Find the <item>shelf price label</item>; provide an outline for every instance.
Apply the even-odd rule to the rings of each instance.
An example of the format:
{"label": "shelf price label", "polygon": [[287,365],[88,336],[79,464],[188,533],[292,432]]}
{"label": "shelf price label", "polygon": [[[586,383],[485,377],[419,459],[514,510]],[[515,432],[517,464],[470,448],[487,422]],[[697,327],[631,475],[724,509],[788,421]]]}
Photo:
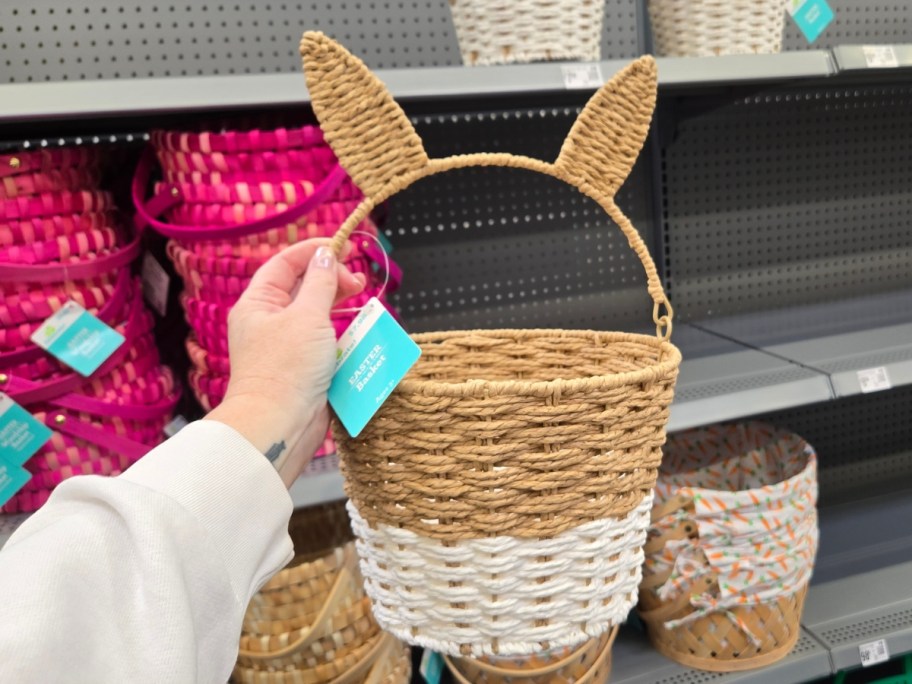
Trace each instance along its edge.
{"label": "shelf price label", "polygon": [[862,393],[869,393],[891,389],[892,385],[886,367],[880,366],[861,370],[857,372],[858,381]]}
{"label": "shelf price label", "polygon": [[578,64],[562,65],[561,67],[565,88],[569,90],[582,89],[598,89],[605,83],[599,63],[591,63],[589,64]]}
{"label": "shelf price label", "polygon": [[888,661],[890,657],[887,645],[884,639],[879,640],[859,645],[860,662],[863,667],[867,667]]}
{"label": "shelf price label", "polygon": [[872,68],[895,68],[899,67],[899,61],[892,45],[866,45],[862,47],[867,67]]}

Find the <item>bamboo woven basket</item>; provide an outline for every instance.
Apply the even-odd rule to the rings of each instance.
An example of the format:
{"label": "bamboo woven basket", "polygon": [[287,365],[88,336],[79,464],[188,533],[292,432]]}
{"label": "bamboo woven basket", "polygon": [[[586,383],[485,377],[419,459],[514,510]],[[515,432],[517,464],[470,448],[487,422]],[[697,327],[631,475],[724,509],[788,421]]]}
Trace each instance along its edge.
{"label": "bamboo woven basket", "polygon": [[609,679],[611,664],[610,651],[617,633],[617,626],[612,631],[575,649],[563,649],[555,653],[506,659],[502,658],[493,659],[489,658],[470,659],[445,657],[446,664],[458,684],[568,684],[583,683],[602,684]]}
{"label": "bamboo woven basket", "polygon": [[672,314],[648,249],[612,198],[631,170],[648,131],[655,100],[655,62],[644,57],[622,71],[592,98],[574,125],[554,164],[507,154],[473,154],[430,160],[407,117],[362,62],[320,33],[306,33],[301,45],[309,91],[326,139],[366,198],[341,226],[332,243],[337,254],[353,228],[384,200],[420,179],[439,172],[473,166],[517,167],[559,178],[595,200],[619,226],[643,264],[654,308],[657,336],[582,330],[495,330],[427,333],[413,336],[423,355],[356,440],[334,423],[365,586],[380,626],[404,641],[455,656],[516,655],[580,644],[613,629],[635,603],[651,500],[681,353],[669,341]]}
{"label": "bamboo woven basket", "polygon": [[781,51],[786,9],[788,0],[647,0],[656,54],[662,56],[693,57],[744,54],[777,53]]}
{"label": "bamboo woven basket", "polygon": [[597,61],[599,57],[604,13],[604,0],[450,0],[449,4],[464,65],[482,65],[557,60]]}
{"label": "bamboo woven basket", "polygon": [[[800,621],[816,547],[816,461],[812,449],[798,436],[757,423],[696,429],[671,437],[657,490],[657,502],[653,511],[638,609],[654,646],[664,655],[685,665],[711,671],[728,672],[763,667],[788,655],[800,637]],[[736,594],[731,572],[746,574],[756,595]],[[731,508],[721,495],[731,491],[749,500],[751,508]],[[731,590],[732,600],[722,603],[722,585]],[[679,570],[678,557],[686,555],[686,575]],[[678,578],[674,593],[662,595],[662,589],[673,585]],[[714,597],[700,610],[699,596]],[[796,564],[796,573],[790,575],[785,559]],[[773,591],[758,593],[764,582],[771,585]],[[776,563],[771,553],[779,553],[784,559]],[[683,482],[696,482],[699,486],[683,486]],[[727,489],[735,481],[744,486]],[[740,521],[750,536],[736,526]],[[754,480],[753,486],[746,486],[747,477]]]}

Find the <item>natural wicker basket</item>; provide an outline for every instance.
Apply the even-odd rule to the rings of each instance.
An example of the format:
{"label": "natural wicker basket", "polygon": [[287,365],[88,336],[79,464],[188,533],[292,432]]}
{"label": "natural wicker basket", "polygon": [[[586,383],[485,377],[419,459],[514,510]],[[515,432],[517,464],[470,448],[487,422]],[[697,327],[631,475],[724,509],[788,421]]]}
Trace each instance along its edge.
{"label": "natural wicker basket", "polygon": [[557,60],[572,60],[595,61],[599,60],[604,12],[604,0],[450,0],[449,4],[464,65],[480,65]]}
{"label": "natural wicker basket", "polygon": [[663,56],[692,57],[743,54],[777,53],[781,51],[787,0],[647,0],[656,55]]}
{"label": "natural wicker basket", "polygon": [[[816,546],[816,462],[812,448],[798,436],[757,422],[693,430],[670,437],[658,487],[640,592],[639,614],[646,624],[651,641],[659,652],[689,667],[724,672],[761,668],[786,656],[800,637],[800,620]],[[751,586],[759,591],[764,582],[776,587],[771,593],[738,594],[731,576],[722,572],[722,567],[749,574]],[[732,492],[750,503],[751,509],[730,507]],[[694,604],[700,596],[713,597],[713,603],[701,612]],[[678,573],[678,556],[687,552],[687,574]],[[788,575],[785,558],[798,565],[795,575]],[[661,595],[677,579],[680,584],[671,594]],[[738,527],[739,523],[752,531],[749,540]],[[769,563],[781,577],[772,580]],[[769,553],[783,554],[781,562]],[[700,536],[705,529],[711,541]],[[734,596],[726,603],[722,596]],[[779,531],[782,541],[774,539]]]}
{"label": "natural wicker basket", "polygon": [[681,353],[670,343],[671,312],[651,256],[635,228],[612,200],[632,168],[647,134],[655,101],[655,61],[644,57],[622,71],[592,98],[574,125],[554,164],[508,154],[473,154],[430,160],[409,120],[363,63],[320,33],[306,33],[301,46],[312,104],[328,142],[366,198],[342,225],[332,241],[337,254],[353,229],[380,203],[421,178],[451,169],[475,166],[505,166],[546,174],[568,183],[597,202],[618,225],[645,268],[657,336],[582,330],[496,330],[428,333],[414,336],[423,355],[355,440],[334,424],[366,588],[380,626],[403,640],[452,655],[515,655],[579,644],[613,629],[635,603],[649,510]]}
{"label": "natural wicker basket", "polygon": [[618,630],[616,626],[612,631],[575,649],[562,649],[556,653],[544,654],[508,659],[500,658],[485,658],[473,659],[445,657],[445,661],[457,684],[566,684],[583,683],[602,684],[607,681],[610,674],[611,662],[610,651]]}

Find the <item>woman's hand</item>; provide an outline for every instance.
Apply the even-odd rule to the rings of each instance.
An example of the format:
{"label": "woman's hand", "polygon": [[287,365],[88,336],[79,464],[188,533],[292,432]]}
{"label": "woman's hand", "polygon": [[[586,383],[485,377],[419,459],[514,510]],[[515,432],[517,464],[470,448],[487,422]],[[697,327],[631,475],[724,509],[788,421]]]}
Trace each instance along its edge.
{"label": "woman's hand", "polygon": [[336,338],[329,312],[335,303],[361,292],[365,284],[364,274],[353,274],[336,260],[325,238],[295,244],[273,257],[256,272],[249,286],[228,316],[228,329],[231,375],[225,400],[205,418],[222,422],[237,430],[273,463],[286,485],[290,486],[306,466],[325,437],[329,416],[326,397],[334,368]]}

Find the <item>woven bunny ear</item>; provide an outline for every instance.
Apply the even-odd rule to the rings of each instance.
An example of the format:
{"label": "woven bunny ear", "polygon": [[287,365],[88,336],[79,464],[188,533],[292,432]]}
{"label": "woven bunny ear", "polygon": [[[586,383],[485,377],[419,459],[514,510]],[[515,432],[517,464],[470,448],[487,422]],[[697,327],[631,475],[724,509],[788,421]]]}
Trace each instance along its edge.
{"label": "woven bunny ear", "polygon": [[657,84],[656,63],[652,57],[645,56],[630,64],[599,89],[589,101],[569,132],[555,165],[562,173],[575,179],[579,184],[590,186],[605,196],[612,198],[628,176],[646,139],[655,105]]}
{"label": "woven bunny ear", "polygon": [[319,32],[306,32],[300,46],[307,84],[315,114],[320,122],[325,138],[352,179],[368,197],[380,196],[393,179],[428,166],[428,158],[421,141],[407,117],[384,86],[368,69],[361,60],[351,54],[336,42]]}

